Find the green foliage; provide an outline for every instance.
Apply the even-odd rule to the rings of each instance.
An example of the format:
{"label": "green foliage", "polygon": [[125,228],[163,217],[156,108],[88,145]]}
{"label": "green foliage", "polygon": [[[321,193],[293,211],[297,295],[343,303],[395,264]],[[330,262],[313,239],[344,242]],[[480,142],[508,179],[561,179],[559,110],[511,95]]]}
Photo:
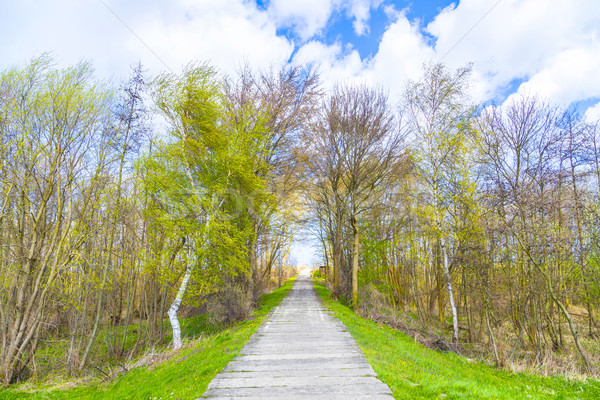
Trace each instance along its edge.
{"label": "green foliage", "polygon": [[325,303],[346,326],[382,381],[389,385],[395,399],[426,399],[439,398],[443,393],[446,399],[509,399],[522,398],[545,399],[597,399],[600,395],[600,382],[593,380],[581,381],[568,379],[564,377],[546,377],[508,372],[450,353],[441,353],[422,346],[406,335],[386,326],[381,325],[356,315],[348,308],[335,301],[329,299],[329,291],[320,283],[315,283],[315,288]]}
{"label": "green foliage", "polygon": [[[266,181],[259,172],[266,168],[261,161],[267,137],[260,115],[254,115],[252,126],[228,114],[227,99],[220,84],[215,70],[206,64],[189,64],[180,75],[163,73],[153,81],[153,96],[159,109],[169,124],[169,138],[140,161],[139,167],[143,187],[148,196],[146,215],[153,223],[160,240],[170,242],[171,249],[176,249],[180,240],[184,240],[187,251],[177,257],[193,274],[193,284],[187,294],[187,300],[216,291],[219,286],[236,278],[251,275],[247,245],[254,235],[252,220],[274,201],[265,191]],[[169,275],[169,270],[182,271],[180,266],[163,264],[163,275]],[[172,277],[177,277],[181,273],[177,272]]]}
{"label": "green foliage", "polygon": [[80,305],[83,289],[77,276],[85,276],[91,293],[102,288],[82,265],[102,251],[84,257],[89,241],[91,221],[101,220],[113,190],[110,167],[114,165],[113,143],[117,133],[111,122],[110,103],[114,100],[111,92],[94,80],[90,63],[81,63],[71,68],[57,69],[48,55],[44,55],[23,66],[0,72],[0,274],[3,278],[0,284],[0,340],[3,344],[0,353],[0,379],[4,385],[14,381],[27,370],[37,348],[36,343],[43,325],[51,325],[49,315],[58,303],[66,309]]}

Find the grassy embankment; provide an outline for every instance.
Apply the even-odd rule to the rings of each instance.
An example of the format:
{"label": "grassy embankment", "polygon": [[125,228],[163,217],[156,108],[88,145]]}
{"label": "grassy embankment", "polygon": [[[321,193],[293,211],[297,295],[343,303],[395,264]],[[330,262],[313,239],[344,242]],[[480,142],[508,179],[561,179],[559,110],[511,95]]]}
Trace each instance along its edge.
{"label": "grassy embankment", "polygon": [[264,320],[271,309],[277,306],[290,290],[294,279],[290,279],[285,285],[262,298],[260,307],[256,309],[248,319],[214,332],[214,327],[206,327],[207,333],[202,335],[205,325],[195,325],[189,321],[182,321],[182,326],[202,338],[188,343],[185,348],[169,357],[165,357],[164,361],[133,369],[108,382],[96,382],[92,384],[65,389],[47,388],[32,388],[26,384],[21,387],[0,391],[0,399],[99,399],[195,399],[201,396],[212,379],[240,350]]}
{"label": "grassy embankment", "polygon": [[441,353],[422,346],[408,336],[393,329],[362,318],[340,303],[329,299],[329,290],[321,283],[315,280],[315,287],[324,302],[346,326],[379,376],[391,389],[396,399],[550,399],[600,399],[600,382],[594,380],[582,381],[558,376],[554,377],[546,377],[503,371],[488,365],[470,360],[452,353]]}

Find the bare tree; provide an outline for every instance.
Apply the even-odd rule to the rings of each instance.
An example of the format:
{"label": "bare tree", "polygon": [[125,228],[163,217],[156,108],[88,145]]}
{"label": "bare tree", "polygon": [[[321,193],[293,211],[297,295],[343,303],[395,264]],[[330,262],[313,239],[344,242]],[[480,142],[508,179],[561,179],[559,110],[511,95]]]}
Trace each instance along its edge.
{"label": "bare tree", "polygon": [[319,194],[320,200],[334,215],[332,221],[328,221],[333,242],[334,262],[335,268],[340,268],[340,248],[343,219],[347,218],[352,234],[352,250],[350,276],[350,289],[353,309],[356,309],[358,302],[358,277],[360,246],[359,222],[363,213],[378,202],[395,176],[402,157],[402,139],[399,128],[382,91],[363,86],[337,86],[325,101],[320,115],[314,126],[312,153],[315,172],[315,188]]}

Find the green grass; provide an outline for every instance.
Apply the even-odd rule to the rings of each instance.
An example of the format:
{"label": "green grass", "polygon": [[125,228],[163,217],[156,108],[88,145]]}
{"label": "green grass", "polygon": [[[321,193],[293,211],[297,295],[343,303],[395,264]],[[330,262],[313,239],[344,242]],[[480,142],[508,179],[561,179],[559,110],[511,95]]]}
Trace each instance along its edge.
{"label": "green grass", "polygon": [[474,362],[452,353],[441,353],[425,347],[415,342],[412,338],[389,327],[377,324],[354,313],[348,308],[340,303],[329,299],[329,291],[321,282],[315,282],[315,288],[325,303],[346,326],[378,375],[391,389],[395,399],[433,399],[437,398],[454,399],[600,399],[600,382],[595,380],[582,381],[565,379],[564,377],[547,377],[509,372],[478,362]]}
{"label": "green grass", "polygon": [[[278,305],[291,289],[294,279],[290,279],[285,285],[262,298],[260,307],[253,312],[251,317],[195,342],[165,361],[152,366],[139,367],[121,375],[108,383],[99,383],[67,389],[51,389],[32,391],[24,391],[13,389],[0,391],[0,399],[111,399],[195,399],[201,396],[214,376],[225,367],[228,362],[234,358],[264,320],[271,309]],[[203,319],[199,317],[197,327],[193,327],[193,319],[181,323],[200,334]]]}

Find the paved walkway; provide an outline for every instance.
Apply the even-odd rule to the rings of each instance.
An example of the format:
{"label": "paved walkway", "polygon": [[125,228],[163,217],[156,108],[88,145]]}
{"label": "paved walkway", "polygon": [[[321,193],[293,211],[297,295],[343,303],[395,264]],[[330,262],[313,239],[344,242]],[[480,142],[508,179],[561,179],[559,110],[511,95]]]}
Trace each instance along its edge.
{"label": "paved walkway", "polygon": [[238,398],[273,399],[392,399],[390,389],[380,381],[344,325],[325,309],[313,288],[311,279],[307,277],[298,277],[291,292],[271,314],[268,319],[251,338],[239,355],[228,364],[210,383],[203,397],[223,399]]}

